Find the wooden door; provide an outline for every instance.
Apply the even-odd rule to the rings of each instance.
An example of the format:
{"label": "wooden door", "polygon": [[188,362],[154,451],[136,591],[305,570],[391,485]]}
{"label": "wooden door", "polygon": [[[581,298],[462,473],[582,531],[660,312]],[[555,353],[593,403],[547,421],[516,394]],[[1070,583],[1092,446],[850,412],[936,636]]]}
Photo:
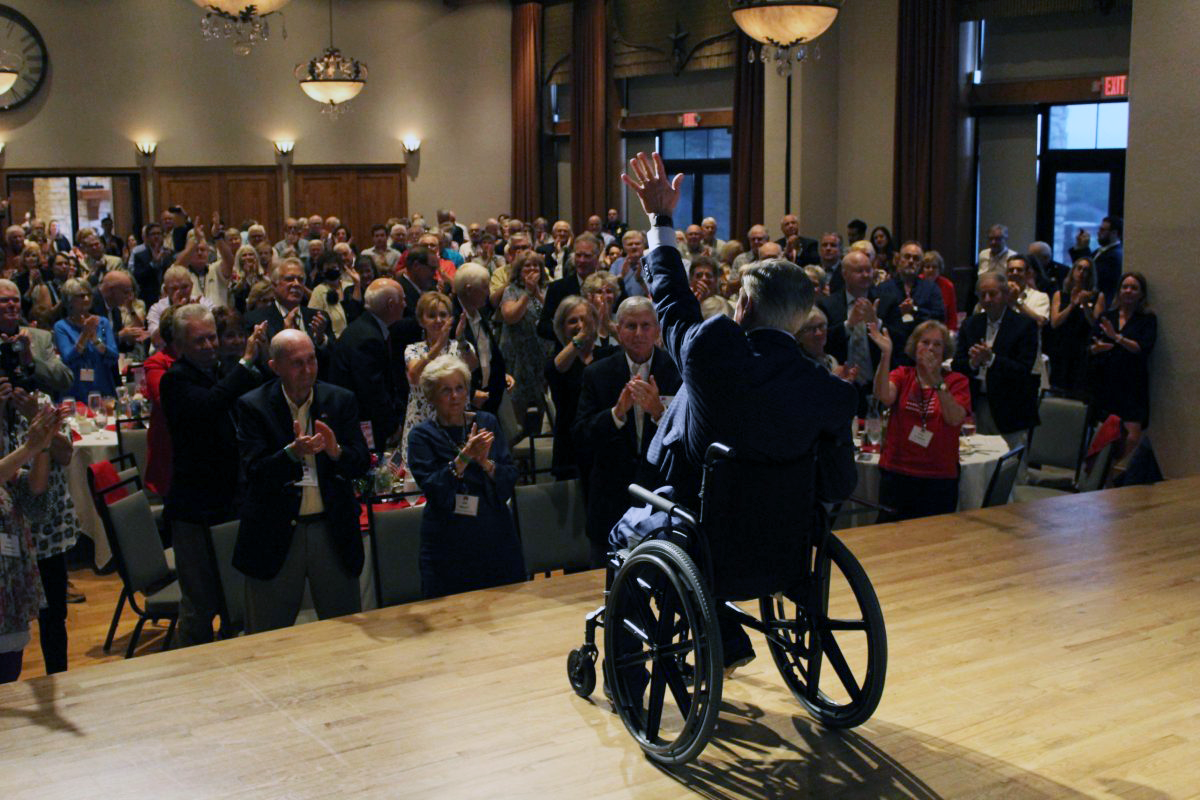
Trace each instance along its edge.
{"label": "wooden door", "polygon": [[407,212],[406,176],[403,165],[297,167],[294,171],[294,203],[297,216],[319,214],[324,217],[337,216],[350,230],[354,241],[361,249],[371,245],[370,229],[376,223],[385,223],[388,218],[405,216]]}
{"label": "wooden door", "polygon": [[190,215],[208,219],[212,211],[220,211],[220,189],[218,172],[194,172],[159,170],[158,175],[157,197],[162,210],[172,206],[180,206]]}
{"label": "wooden door", "polygon": [[282,222],[280,208],[278,174],[274,168],[166,168],[158,170],[158,203],[164,208],[173,205],[181,205],[189,215],[197,216],[207,223],[214,211],[218,212],[226,224],[240,228],[245,220],[252,219],[264,225],[272,242],[282,238]]}

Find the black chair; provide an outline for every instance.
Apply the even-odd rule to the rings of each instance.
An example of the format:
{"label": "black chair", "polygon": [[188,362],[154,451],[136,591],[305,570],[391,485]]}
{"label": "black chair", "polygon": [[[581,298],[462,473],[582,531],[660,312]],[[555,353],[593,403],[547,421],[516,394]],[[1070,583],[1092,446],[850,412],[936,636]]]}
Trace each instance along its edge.
{"label": "black chair", "polygon": [[987,508],[1008,503],[1013,491],[1024,451],[1024,445],[1019,445],[1002,456],[998,461],[988,484],[981,507]]}
{"label": "black chair", "polygon": [[531,575],[562,569],[569,571],[587,569],[591,563],[591,546],[585,532],[586,512],[578,479],[516,487],[513,500],[514,516],[521,542],[526,570]]}
{"label": "black chair", "polygon": [[[700,514],[634,484],[630,495],[655,510],[662,523],[659,535],[613,556],[606,604],[585,618],[585,643],[568,656],[568,676],[575,693],[587,697],[595,687],[595,628],[604,627],[604,677],[618,716],[646,754],[659,763],[678,766],[702,752],[712,733],[721,699],[723,654],[715,597],[725,602],[721,610],[746,627],[762,633],[782,678],[797,699],[825,726],[840,728],[858,726],[872,715],[882,694],[887,662],[884,620],[873,588],[859,562],[829,529],[828,517],[815,498],[815,459],[808,457],[786,464],[768,464],[736,458],[726,446],[713,443],[706,454]],[[760,618],[747,614],[729,600],[759,599]]]}
{"label": "black chair", "polygon": [[422,505],[379,512],[374,509],[375,503],[403,499],[420,493],[398,493],[367,498],[369,539],[371,546],[371,558],[376,602],[379,608],[419,600],[423,597],[419,564],[420,530],[423,513]]}

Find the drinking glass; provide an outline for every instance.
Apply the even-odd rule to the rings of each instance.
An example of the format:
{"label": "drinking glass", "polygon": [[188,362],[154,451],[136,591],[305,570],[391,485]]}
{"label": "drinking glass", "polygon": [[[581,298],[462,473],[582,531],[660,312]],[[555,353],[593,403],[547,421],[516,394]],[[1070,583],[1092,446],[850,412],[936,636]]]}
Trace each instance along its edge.
{"label": "drinking glass", "polygon": [[876,403],[872,400],[865,423],[865,428],[866,440],[870,448],[874,452],[878,452],[882,439],[882,420],[879,413],[879,409]]}
{"label": "drinking glass", "polygon": [[963,422],[960,431],[960,435],[963,437],[972,437],[976,432],[976,423],[973,416],[967,416]]}
{"label": "drinking glass", "polygon": [[101,394],[98,392],[89,392],[87,400],[87,405],[93,417],[97,418],[103,415],[103,403]]}

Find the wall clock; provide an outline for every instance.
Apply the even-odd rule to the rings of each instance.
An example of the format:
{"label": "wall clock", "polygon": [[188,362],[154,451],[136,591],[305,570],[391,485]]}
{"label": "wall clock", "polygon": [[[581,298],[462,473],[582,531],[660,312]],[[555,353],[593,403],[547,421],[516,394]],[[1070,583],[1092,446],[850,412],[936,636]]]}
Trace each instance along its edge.
{"label": "wall clock", "polygon": [[35,26],[22,14],[8,6],[0,5],[0,65],[16,69],[19,73],[15,83],[8,91],[0,95],[0,112],[17,108],[29,100],[41,89],[47,74],[49,63],[48,53],[43,38]]}

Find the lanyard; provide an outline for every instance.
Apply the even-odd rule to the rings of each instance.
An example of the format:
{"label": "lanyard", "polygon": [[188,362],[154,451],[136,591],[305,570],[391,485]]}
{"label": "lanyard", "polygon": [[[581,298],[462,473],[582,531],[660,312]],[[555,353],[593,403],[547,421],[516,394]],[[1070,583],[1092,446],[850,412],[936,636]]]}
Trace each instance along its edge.
{"label": "lanyard", "polygon": [[933,402],[936,397],[936,389],[932,390],[932,394],[927,397],[924,387],[921,385],[919,377],[914,373],[913,379],[920,394],[920,402],[921,426],[922,430],[928,430],[927,423],[929,414],[932,409]]}

